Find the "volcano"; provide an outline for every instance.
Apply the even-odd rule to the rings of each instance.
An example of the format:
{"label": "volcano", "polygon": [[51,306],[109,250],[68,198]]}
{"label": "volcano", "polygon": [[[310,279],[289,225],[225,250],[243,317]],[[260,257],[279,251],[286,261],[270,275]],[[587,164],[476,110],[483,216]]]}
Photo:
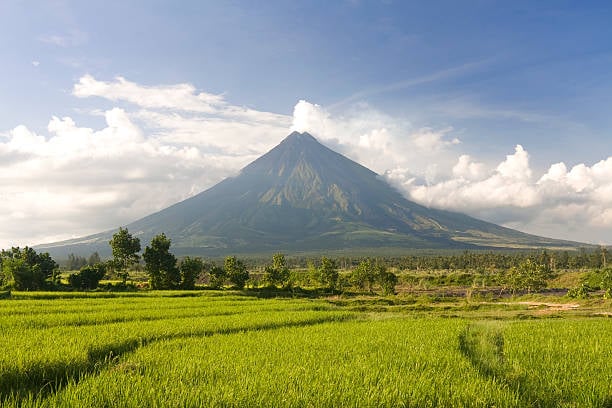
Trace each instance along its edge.
{"label": "volcano", "polygon": [[[311,134],[293,132],[277,146],[242,169],[239,173],[192,197],[134,222],[126,226],[133,235],[140,237],[143,247],[156,235],[163,232],[171,238],[173,251],[178,254],[219,256],[246,253],[344,251],[392,249],[397,252],[409,249],[543,248],[577,247],[577,243],[534,236],[457,213],[425,207],[407,199],[374,172],[321,144]],[[115,230],[78,239],[37,246],[55,256],[69,254],[110,253],[108,242]]]}

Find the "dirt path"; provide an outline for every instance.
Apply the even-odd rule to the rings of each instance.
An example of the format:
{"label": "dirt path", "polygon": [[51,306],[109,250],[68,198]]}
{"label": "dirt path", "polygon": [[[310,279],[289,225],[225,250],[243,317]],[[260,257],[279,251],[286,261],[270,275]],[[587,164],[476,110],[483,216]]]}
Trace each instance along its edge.
{"label": "dirt path", "polygon": [[[550,303],[544,302],[522,301],[517,302],[513,302],[516,304],[522,304],[527,305],[531,308],[538,308],[542,306],[546,306],[549,310],[562,311],[572,310],[576,309],[581,306],[576,303]],[[508,304],[512,304],[510,301]]]}
{"label": "dirt path", "polygon": [[516,302],[493,302],[489,304],[500,304],[512,306],[513,305],[527,305],[529,310],[537,309],[536,312],[538,314],[544,314],[557,312],[562,311],[566,311],[575,310],[581,306],[576,303],[551,303],[547,302],[527,301],[518,301]]}

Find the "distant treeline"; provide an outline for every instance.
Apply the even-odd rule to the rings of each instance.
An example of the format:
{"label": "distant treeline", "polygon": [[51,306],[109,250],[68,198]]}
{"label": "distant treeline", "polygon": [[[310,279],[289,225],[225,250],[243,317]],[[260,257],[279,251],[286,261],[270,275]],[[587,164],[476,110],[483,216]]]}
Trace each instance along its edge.
{"label": "distant treeline", "polygon": [[[581,248],[577,251],[554,251],[546,250],[519,252],[499,252],[465,251],[459,254],[440,255],[432,254],[377,257],[375,253],[372,258],[388,267],[400,270],[416,271],[425,270],[439,270],[486,271],[493,272],[506,270],[520,265],[528,260],[536,264],[545,265],[554,271],[567,269],[604,268],[609,264],[609,249],[602,246],[592,249]],[[334,259],[342,269],[351,269],[357,266],[365,257],[359,256],[341,256]],[[291,259],[292,266],[305,268],[313,259],[306,257],[296,257]]]}
{"label": "distant treeline", "polygon": [[[402,273],[403,278],[420,279],[421,272],[434,271],[460,272],[466,282],[482,275],[498,276],[490,282],[514,289],[538,290],[558,271],[584,269],[605,269],[608,265],[609,249],[602,246],[591,249],[582,248],[576,251],[556,251],[544,250],[524,252],[465,251],[461,253],[438,253],[417,255],[370,257],[359,256],[315,257],[298,256],[288,257],[279,253],[264,261],[254,258],[239,259],[230,255],[220,262],[188,257],[177,259],[170,250],[171,242],[163,233],[156,236],[140,255],[141,248],[139,239],[131,235],[127,229],[120,228],[109,243],[113,253],[113,259],[102,260],[96,251],[87,258],[71,254],[62,266],[69,271],[76,271],[67,276],[68,286],[74,289],[97,289],[102,279],[121,278],[121,287],[126,287],[130,272],[143,271],[149,278],[148,288],[157,289],[194,289],[197,282],[212,288],[220,288],[228,284],[235,288],[268,286],[286,288],[296,285],[323,287],[332,290],[351,287],[371,291],[377,286],[384,293],[393,293],[398,279],[397,272]],[[60,289],[64,287],[58,263],[46,253],[38,253],[30,247],[0,250],[0,288],[26,290]],[[107,284],[111,290],[114,284]]]}

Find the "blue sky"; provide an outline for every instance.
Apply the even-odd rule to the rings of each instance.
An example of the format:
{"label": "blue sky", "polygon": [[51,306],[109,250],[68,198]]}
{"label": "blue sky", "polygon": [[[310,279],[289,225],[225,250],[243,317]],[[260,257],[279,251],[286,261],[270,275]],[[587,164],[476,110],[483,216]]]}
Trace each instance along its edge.
{"label": "blue sky", "polygon": [[[571,239],[612,243],[612,188],[606,180],[611,166],[612,84],[612,5],[608,2],[521,1],[421,2],[385,1],[232,2],[110,1],[4,1],[0,3],[0,107],[0,166],[4,167],[4,230],[0,245],[28,244],[96,232],[126,223],[210,186],[278,143],[291,127],[310,131],[326,144],[388,176],[407,196],[425,204],[456,210],[530,232]],[[120,150],[97,155],[61,145],[89,137],[80,147],[90,149],[102,140]],[[182,162],[159,170],[155,165],[170,150],[170,159]],[[494,200],[473,200],[484,191],[500,191]],[[100,184],[94,195],[90,186],[92,177]],[[107,171],[105,178],[94,171],[96,165]],[[83,160],[92,165],[91,173],[83,170]],[[168,103],[151,103],[157,94]],[[46,201],[48,209],[31,204]]]}

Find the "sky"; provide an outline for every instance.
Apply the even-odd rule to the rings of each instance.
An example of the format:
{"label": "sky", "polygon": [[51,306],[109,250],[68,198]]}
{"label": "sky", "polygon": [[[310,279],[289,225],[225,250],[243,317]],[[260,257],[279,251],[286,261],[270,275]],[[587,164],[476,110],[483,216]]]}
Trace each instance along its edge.
{"label": "sky", "polygon": [[293,130],[310,132],[324,144],[376,171],[408,198],[426,206],[457,211],[529,233],[596,244],[612,244],[612,5],[604,1],[431,1],[427,2],[338,0],[293,2],[285,1],[56,1],[0,0],[0,249],[79,237],[119,227],[205,190],[272,148]]}

